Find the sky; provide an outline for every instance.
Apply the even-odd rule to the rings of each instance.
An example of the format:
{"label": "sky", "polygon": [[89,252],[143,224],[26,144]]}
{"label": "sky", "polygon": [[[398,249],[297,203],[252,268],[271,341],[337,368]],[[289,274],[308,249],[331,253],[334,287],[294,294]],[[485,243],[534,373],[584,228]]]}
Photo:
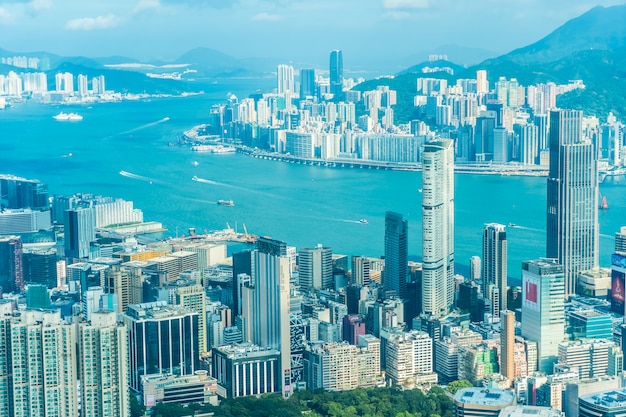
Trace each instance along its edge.
{"label": "sky", "polygon": [[236,57],[271,57],[293,62],[327,62],[330,49],[342,49],[344,56],[344,66],[349,67],[351,62],[371,62],[391,60],[433,50],[442,45],[455,45],[489,50],[498,55],[537,41],[567,21],[598,5],[606,6],[625,4],[623,0],[279,0],[0,0],[0,48],[18,52],[46,51],[60,55],[98,57],[119,55],[148,60],[173,60],[194,47],[209,47]]}

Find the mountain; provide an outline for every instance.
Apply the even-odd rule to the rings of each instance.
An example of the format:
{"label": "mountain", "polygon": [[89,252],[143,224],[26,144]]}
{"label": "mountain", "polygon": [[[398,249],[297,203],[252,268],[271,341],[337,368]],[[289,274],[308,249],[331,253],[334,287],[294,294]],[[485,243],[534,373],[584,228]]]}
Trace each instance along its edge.
{"label": "mountain", "polygon": [[151,78],[140,72],[116,70],[104,68],[95,68],[67,62],[62,64],[53,70],[47,72],[48,82],[49,86],[55,86],[55,74],[58,72],[70,72],[76,75],[81,74],[87,75],[90,79],[95,76],[104,75],[106,80],[106,87],[117,92],[128,93],[174,94],[178,94],[182,92],[188,92],[197,90],[197,86],[182,81],[167,79]]}
{"label": "mountain", "polygon": [[456,71],[453,78],[445,73],[422,74],[414,71],[429,63],[423,63],[400,72],[392,81],[385,79],[372,80],[356,87],[361,91],[374,88],[379,85],[388,85],[392,88],[392,84],[398,88],[396,113],[398,122],[406,122],[416,115],[412,97],[416,94],[416,79],[420,77],[445,78],[452,82],[456,79],[475,78],[477,69],[485,69],[492,84],[501,76],[508,78],[517,78],[521,85],[529,85],[548,82],[566,83],[570,80],[582,79],[586,86],[585,90],[578,90],[559,96],[557,102],[558,107],[584,110],[586,114],[593,115],[603,118],[611,111],[619,118],[626,119],[626,98],[624,94],[626,90],[626,4],[618,6],[606,7],[596,7],[564,24],[545,37],[532,44],[498,57],[486,60],[477,65]]}
{"label": "mountain", "polygon": [[265,73],[275,71],[278,64],[278,60],[270,58],[251,58],[239,59],[210,48],[201,47],[190,50],[178,58],[174,63],[181,64],[189,64],[189,68],[198,71],[198,77],[236,77],[259,76]]}
{"label": "mountain", "polygon": [[[451,73],[451,75],[457,74],[466,70],[466,68],[455,63],[447,60],[436,60],[432,61],[427,61],[410,67],[398,73],[397,76],[405,74],[417,73],[424,77],[429,76],[427,75],[430,71],[435,72],[446,72]],[[437,71],[438,68],[441,71]]]}
{"label": "mountain", "polygon": [[537,64],[553,62],[566,57],[577,51],[590,50],[613,50],[626,47],[626,5],[620,5],[609,7],[597,6],[580,16],[570,20],[542,39],[530,45],[515,50],[505,55],[511,61],[520,64]]}

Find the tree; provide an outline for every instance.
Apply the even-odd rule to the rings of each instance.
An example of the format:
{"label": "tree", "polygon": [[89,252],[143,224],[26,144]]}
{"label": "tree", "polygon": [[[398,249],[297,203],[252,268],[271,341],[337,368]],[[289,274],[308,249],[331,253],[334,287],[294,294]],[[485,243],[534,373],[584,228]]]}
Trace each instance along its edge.
{"label": "tree", "polygon": [[144,416],[146,408],[143,404],[142,405],[134,395],[130,395],[130,413],[131,417],[139,417]]}
{"label": "tree", "polygon": [[446,389],[449,393],[453,395],[459,390],[465,388],[469,388],[473,387],[472,383],[466,380],[457,380],[449,383]]}

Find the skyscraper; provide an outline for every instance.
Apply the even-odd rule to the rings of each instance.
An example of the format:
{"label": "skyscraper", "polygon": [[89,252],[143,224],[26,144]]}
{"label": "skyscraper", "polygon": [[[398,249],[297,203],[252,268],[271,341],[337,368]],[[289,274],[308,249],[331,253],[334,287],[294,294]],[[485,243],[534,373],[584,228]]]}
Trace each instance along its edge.
{"label": "skyscraper", "polygon": [[129,349],[130,387],[138,392],[141,388],[141,376],[158,373],[180,375],[192,375],[198,367],[199,352],[198,343],[198,314],[182,306],[173,306],[161,301],[156,302],[130,305],[122,318],[128,329],[129,335]]}
{"label": "skyscraper", "polygon": [[507,378],[511,384],[515,378],[514,349],[515,343],[515,315],[514,311],[504,310],[501,313],[501,331],[500,344],[501,348],[500,363],[500,373]]}
{"label": "skyscraper", "polygon": [[492,312],[494,317],[498,317],[501,310],[507,310],[507,243],[505,226],[497,223],[486,224],[483,230],[483,253],[482,262],[483,296],[492,301]]}
{"label": "skyscraper", "polygon": [[333,288],[333,274],[332,251],[331,247],[323,247],[320,243],[314,248],[302,248],[299,252],[299,272],[300,286],[302,290],[312,290]]}
{"label": "skyscraper", "polygon": [[582,124],[583,112],[576,110],[555,110],[550,112],[550,127],[549,138],[550,160],[549,175],[547,185],[547,257],[556,259],[564,266],[566,296],[576,294],[577,272],[590,269],[598,266],[598,172],[594,146],[590,139],[583,137]]}
{"label": "skyscraper", "polygon": [[565,316],[564,305],[565,285],[563,267],[554,260],[541,259],[522,262],[522,284],[523,288],[522,311],[522,336],[529,340],[537,342],[538,350],[537,359],[539,371],[549,374],[553,372],[553,365],[557,360],[559,343],[564,339],[565,325]]}
{"label": "skyscraper", "polygon": [[387,211],[385,218],[385,259],[384,280],[383,282],[385,291],[394,291],[397,296],[402,299],[406,299],[406,283],[408,264],[408,221],[403,219],[402,215],[398,213]]}
{"label": "skyscraper", "polygon": [[282,94],[289,93],[294,94],[294,68],[288,65],[280,64],[277,68],[277,90],[278,94]]}
{"label": "skyscraper", "polygon": [[289,312],[290,308],[289,291],[290,287],[290,260],[286,254],[286,244],[280,241],[262,237],[257,242],[257,248],[252,253],[252,278],[250,284],[242,288],[242,307],[243,339],[251,342],[261,347],[269,347],[280,351],[280,374],[285,378],[281,379],[281,392],[285,395],[289,394],[291,382],[290,318]]}
{"label": "skyscraper", "polygon": [[300,74],[300,99],[305,99],[310,96],[316,96],[315,79],[315,69],[301,69]]}
{"label": "skyscraper", "polygon": [[334,95],[335,99],[340,99],[342,95],[343,85],[343,64],[342,51],[338,50],[333,50],[330,54],[330,92]]}
{"label": "skyscraper", "polygon": [[206,297],[204,289],[201,285],[197,284],[193,285],[186,285],[177,287],[176,292],[176,303],[198,313],[198,344],[199,352],[203,353],[208,351],[207,340],[207,332],[206,319],[207,315],[206,302]]}
{"label": "skyscraper", "polygon": [[0,291],[5,292],[19,291],[23,289],[23,269],[22,264],[23,250],[21,236],[5,236],[0,238]]}
{"label": "skyscraper", "polygon": [[70,258],[87,258],[89,254],[90,243],[95,240],[95,214],[93,208],[78,208],[65,211],[64,222],[65,257]]}
{"label": "skyscraper", "polygon": [[[10,336],[0,341],[0,348],[3,352],[3,361],[10,363],[12,374],[12,389],[9,397],[1,398],[0,403],[12,397],[10,407],[13,412],[6,415],[30,417],[57,416],[78,416],[77,364],[75,351],[76,347],[76,328],[73,324],[62,322],[59,310],[26,310],[10,321]],[[9,342],[10,346],[5,345]]]}
{"label": "skyscraper", "polygon": [[52,249],[43,249],[39,250],[36,249],[32,250],[26,250],[23,254],[23,267],[24,283],[38,283],[46,285],[49,289],[57,287],[57,261],[56,250]]}
{"label": "skyscraper", "polygon": [[423,168],[422,177],[422,255],[423,259],[422,270],[422,303],[423,313],[428,315],[441,316],[447,313],[453,305],[454,301],[454,151],[453,142],[448,139],[441,139],[426,143],[423,147],[422,154],[422,164]]}
{"label": "skyscraper", "polygon": [[128,351],[128,337],[126,327],[116,321],[116,312],[108,312],[100,311],[92,313],[89,322],[80,323],[78,337],[79,345],[82,415],[115,416],[125,417],[130,415]]}

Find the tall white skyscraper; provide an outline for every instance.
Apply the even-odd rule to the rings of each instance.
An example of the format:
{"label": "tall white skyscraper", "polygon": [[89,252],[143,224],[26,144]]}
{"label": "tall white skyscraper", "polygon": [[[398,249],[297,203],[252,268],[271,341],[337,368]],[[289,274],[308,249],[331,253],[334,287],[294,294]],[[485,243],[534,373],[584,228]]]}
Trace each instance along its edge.
{"label": "tall white skyscraper", "polygon": [[280,64],[277,69],[277,94],[285,94],[287,91],[293,95],[295,87],[294,78],[294,68],[288,65]]}
{"label": "tall white skyscraper", "polygon": [[92,79],[92,88],[93,94],[103,94],[105,91],[105,77],[102,75],[98,76],[97,76]]}
{"label": "tall white skyscraper", "polygon": [[422,305],[423,313],[427,315],[441,316],[449,312],[454,302],[454,149],[453,142],[448,139],[440,139],[426,143],[422,150],[422,255],[423,259],[422,268]]}
{"label": "tall white skyscraper", "polygon": [[547,244],[546,257],[557,259],[564,267],[566,296],[576,294],[577,278],[578,272],[598,267],[598,252],[599,244],[598,217],[599,197],[597,160],[594,146],[590,139],[583,136],[582,124],[583,112],[576,110],[555,110],[550,112],[550,130],[549,134],[550,164],[547,186]]}
{"label": "tall white skyscraper", "polygon": [[130,417],[128,336],[126,327],[117,321],[115,312],[108,312],[100,311],[92,313],[90,321],[79,324],[79,333],[78,337],[79,345],[82,415],[86,416],[119,417]]}
{"label": "tall white skyscraper", "polygon": [[479,70],[478,69],[476,78],[477,80],[477,93],[480,94],[485,94],[489,92],[489,83],[487,78],[487,74],[486,70]]}
{"label": "tall white skyscraper", "polygon": [[85,96],[89,94],[88,85],[88,78],[87,76],[83,74],[79,74],[77,77],[78,90],[78,94],[81,96]]}
{"label": "tall white skyscraper", "polygon": [[59,92],[72,93],[74,90],[73,74],[68,72],[63,73],[57,73],[55,76],[56,91]]}
{"label": "tall white skyscraper", "polygon": [[523,288],[522,309],[522,336],[529,340],[537,342],[538,352],[537,356],[538,370],[549,374],[553,372],[553,366],[558,358],[558,344],[563,341],[565,330],[565,316],[564,307],[565,281],[563,271],[563,267],[554,260],[541,259],[522,262],[522,284]]}

